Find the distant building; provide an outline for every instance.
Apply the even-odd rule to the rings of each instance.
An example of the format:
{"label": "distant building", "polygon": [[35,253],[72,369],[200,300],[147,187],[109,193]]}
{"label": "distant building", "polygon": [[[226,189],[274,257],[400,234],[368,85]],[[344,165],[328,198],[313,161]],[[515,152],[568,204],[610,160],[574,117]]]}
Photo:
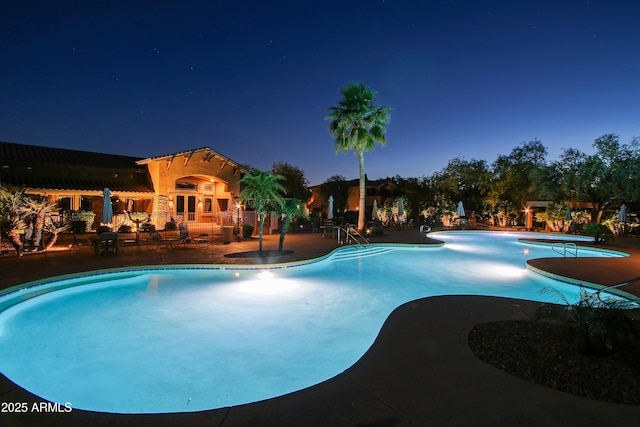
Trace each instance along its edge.
{"label": "distant building", "polygon": [[114,222],[127,220],[125,212],[147,212],[152,222],[161,228],[171,219],[180,222],[211,223],[230,214],[231,201],[239,196],[240,186],[239,181],[246,171],[240,164],[207,147],[200,148],[149,158],[145,158],[0,142],[0,185],[9,185],[25,188],[26,193],[46,196],[57,203],[62,213],[68,211],[94,211],[98,222],[102,208],[102,196],[105,188],[110,188],[112,207],[117,218]]}
{"label": "distant building", "polygon": [[[371,212],[373,207],[374,199],[377,203],[379,208],[386,202],[392,202],[397,195],[397,186],[393,181],[388,179],[370,180],[365,176],[365,208],[367,212]],[[334,205],[334,215],[338,216],[346,211],[355,212],[359,210],[360,193],[359,188],[359,178],[354,180],[344,181],[344,185],[347,189],[348,197],[347,195],[346,206]],[[325,184],[322,184],[311,187],[312,195],[308,203],[308,207],[311,212],[320,212],[326,215],[329,206],[328,199],[329,195],[324,193],[322,187]]]}

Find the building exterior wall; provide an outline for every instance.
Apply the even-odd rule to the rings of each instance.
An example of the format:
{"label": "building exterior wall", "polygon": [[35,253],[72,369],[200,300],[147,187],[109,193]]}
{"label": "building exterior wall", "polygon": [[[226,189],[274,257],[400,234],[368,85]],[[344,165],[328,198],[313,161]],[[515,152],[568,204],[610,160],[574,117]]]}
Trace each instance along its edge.
{"label": "building exterior wall", "polygon": [[221,215],[227,214],[231,206],[239,196],[240,188],[241,170],[236,166],[225,160],[210,156],[210,151],[203,150],[191,153],[187,152],[173,157],[166,157],[155,159],[148,159],[144,161],[149,171],[155,191],[153,212],[157,219],[151,219],[157,227],[163,228],[165,222],[172,221],[179,222],[219,223]]}

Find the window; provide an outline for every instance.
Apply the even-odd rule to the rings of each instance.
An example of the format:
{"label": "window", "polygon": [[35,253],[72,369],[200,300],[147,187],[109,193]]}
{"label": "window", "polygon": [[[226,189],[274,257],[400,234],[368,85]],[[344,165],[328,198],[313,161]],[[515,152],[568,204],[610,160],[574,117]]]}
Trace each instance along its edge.
{"label": "window", "polygon": [[213,202],[212,198],[208,197],[205,197],[203,201],[203,212],[209,213],[212,212]]}
{"label": "window", "polygon": [[197,184],[192,182],[176,182],[175,185],[176,190],[191,190],[196,191],[197,189]]}
{"label": "window", "polygon": [[79,210],[84,211],[92,211],[92,198],[89,196],[80,196],[80,203]]}
{"label": "window", "polygon": [[62,197],[58,199],[58,206],[61,210],[66,211],[71,210],[72,208],[72,199],[69,197]]}

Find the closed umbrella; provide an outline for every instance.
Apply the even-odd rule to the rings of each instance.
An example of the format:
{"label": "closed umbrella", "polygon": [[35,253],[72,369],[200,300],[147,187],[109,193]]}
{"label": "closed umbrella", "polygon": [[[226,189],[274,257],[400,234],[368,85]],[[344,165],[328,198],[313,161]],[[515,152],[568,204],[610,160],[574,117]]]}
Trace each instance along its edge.
{"label": "closed umbrella", "polygon": [[569,221],[572,220],[572,217],[570,205],[566,205],[566,209],[565,220]]}
{"label": "closed umbrella", "polygon": [[622,204],[620,208],[618,219],[619,222],[626,223],[627,221],[627,209],[626,204]]}
{"label": "closed umbrella", "polygon": [[372,220],[377,220],[378,218],[378,209],[377,200],[374,199],[373,203],[372,214]]}
{"label": "closed umbrella", "polygon": [[113,213],[111,201],[111,193],[109,188],[105,188],[103,191],[103,201],[101,217],[101,224],[108,224],[112,223],[113,217]]}
{"label": "closed umbrella", "polygon": [[333,211],[333,205],[334,199],[332,195],[331,195],[328,200],[329,204],[327,219],[331,220],[332,219],[334,218]]}
{"label": "closed umbrella", "polygon": [[462,217],[466,217],[465,211],[463,206],[463,202],[461,200],[458,204],[456,212],[457,216]]}

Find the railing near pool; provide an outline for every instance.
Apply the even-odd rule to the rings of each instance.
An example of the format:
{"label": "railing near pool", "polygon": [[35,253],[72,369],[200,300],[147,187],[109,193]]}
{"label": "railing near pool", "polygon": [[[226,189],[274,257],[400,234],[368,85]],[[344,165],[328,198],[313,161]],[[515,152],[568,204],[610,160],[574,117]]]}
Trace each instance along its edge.
{"label": "railing near pool", "polygon": [[[367,246],[371,243],[354,228],[348,224],[344,226],[338,226],[337,231],[337,239],[339,244],[350,244],[352,243],[359,247]],[[345,235],[343,240],[342,235]]]}
{"label": "railing near pool", "polygon": [[[567,252],[569,252],[573,251],[572,254],[575,257],[579,256],[578,255],[578,249],[576,244],[575,243],[567,242],[558,242],[560,243],[555,243],[551,246],[553,251],[562,255],[566,258],[567,256]],[[561,247],[563,248],[561,249],[557,249]]]}

